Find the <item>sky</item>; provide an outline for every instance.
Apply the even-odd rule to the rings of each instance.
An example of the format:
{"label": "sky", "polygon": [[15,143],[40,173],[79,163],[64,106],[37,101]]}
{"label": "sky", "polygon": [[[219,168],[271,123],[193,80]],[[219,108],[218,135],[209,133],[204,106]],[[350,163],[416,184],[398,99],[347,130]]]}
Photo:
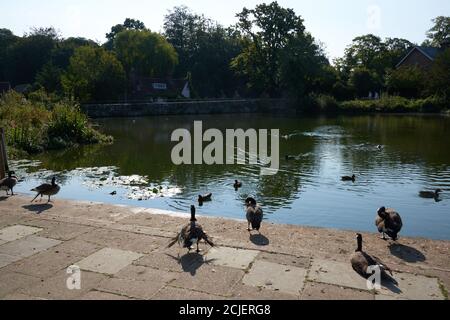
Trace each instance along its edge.
{"label": "sky", "polygon": [[[165,14],[175,6],[186,5],[194,12],[204,15],[226,26],[237,23],[236,15],[243,7],[252,8],[257,4],[271,1],[239,0],[126,0],[16,0],[12,1],[0,0],[0,28],[8,28],[18,35],[22,35],[33,27],[55,27],[63,37],[80,36],[101,42],[105,42],[105,35],[113,25],[123,23],[126,17],[142,20],[151,31],[161,32]],[[431,20],[439,15],[450,16],[450,1],[444,0],[278,0],[281,6],[294,9],[297,14],[302,16],[306,28],[314,37],[325,45],[326,53],[330,59],[342,56],[346,47],[355,37],[363,34],[372,33],[382,37],[401,37],[420,44],[425,38],[425,32],[433,26]]]}

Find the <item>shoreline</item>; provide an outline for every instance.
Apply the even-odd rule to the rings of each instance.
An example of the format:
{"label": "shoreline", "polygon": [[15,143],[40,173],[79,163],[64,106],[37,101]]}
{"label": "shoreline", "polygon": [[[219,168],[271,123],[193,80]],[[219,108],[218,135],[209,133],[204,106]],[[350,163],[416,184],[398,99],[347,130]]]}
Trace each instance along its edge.
{"label": "shoreline", "polygon": [[[31,197],[19,195],[11,198],[0,198],[0,239],[7,228],[13,227],[25,230],[22,238],[10,241],[0,240],[0,277],[6,284],[0,288],[0,299],[28,298],[75,299],[92,297],[146,299],[180,299],[180,293],[187,293],[198,299],[358,299],[446,299],[450,288],[450,241],[407,237],[401,237],[397,244],[382,241],[376,233],[363,233],[365,250],[379,257],[394,270],[394,277],[398,280],[401,291],[394,292],[383,287],[376,295],[365,287],[365,281],[354,273],[349,262],[349,257],[355,248],[355,232],[332,229],[263,223],[262,236],[248,235],[246,221],[204,216],[198,216],[200,223],[217,246],[212,249],[201,243],[202,254],[191,256],[201,265],[179,263],[175,257],[187,252],[177,246],[167,249],[167,243],[187,221],[187,215],[163,210],[103,204],[86,201],[69,201],[55,198],[53,203],[30,204]],[[117,255],[126,254],[134,256],[125,266],[114,272],[92,267],[88,262],[105,253],[104,250],[113,250]],[[61,288],[66,267],[81,262],[89,285],[80,292],[73,292]],[[219,283],[209,283],[218,270],[222,273]],[[23,279],[12,283],[5,280],[14,277]],[[31,252],[27,239],[33,239]],[[68,255],[63,260],[61,254]],[[141,276],[140,271],[149,276]],[[30,286],[28,280],[35,284]]]}

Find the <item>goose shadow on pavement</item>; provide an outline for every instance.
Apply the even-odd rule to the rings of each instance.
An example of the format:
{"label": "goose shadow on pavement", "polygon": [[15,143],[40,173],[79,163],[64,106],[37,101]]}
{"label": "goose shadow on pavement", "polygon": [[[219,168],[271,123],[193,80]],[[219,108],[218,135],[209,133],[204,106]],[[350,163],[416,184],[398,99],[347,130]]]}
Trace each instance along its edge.
{"label": "goose shadow on pavement", "polygon": [[250,241],[254,244],[258,246],[266,246],[270,244],[270,240],[268,238],[261,234],[251,234],[250,237]]}
{"label": "goose shadow on pavement", "polygon": [[44,203],[46,204],[33,204],[21,206],[25,209],[31,212],[36,214],[40,214],[52,208],[53,208],[53,204],[49,203]]}
{"label": "goose shadow on pavement", "polygon": [[403,260],[407,262],[413,263],[420,262],[424,262],[426,259],[425,255],[420,251],[412,247],[397,243],[394,243],[389,246],[390,253],[396,257]]}
{"label": "goose shadow on pavement", "polygon": [[198,253],[194,252],[195,253],[188,253],[180,257],[181,256],[176,257],[170,254],[165,253],[169,257],[177,261],[181,266],[184,272],[189,272],[194,277],[196,273],[199,268],[204,264],[208,264],[213,261],[214,261],[214,259],[206,260],[205,261],[204,256]]}

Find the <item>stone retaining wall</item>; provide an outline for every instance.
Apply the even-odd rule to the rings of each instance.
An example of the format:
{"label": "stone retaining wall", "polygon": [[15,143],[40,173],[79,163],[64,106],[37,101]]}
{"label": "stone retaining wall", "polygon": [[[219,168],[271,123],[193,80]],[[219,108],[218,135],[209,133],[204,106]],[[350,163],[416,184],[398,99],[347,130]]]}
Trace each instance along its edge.
{"label": "stone retaining wall", "polygon": [[239,100],[218,100],[196,101],[163,102],[141,103],[128,103],[106,104],[87,104],[82,106],[82,110],[91,118],[111,117],[134,117],[145,116],[168,115],[206,114],[235,113],[295,113],[295,109],[291,105],[288,100],[276,99],[243,99]]}

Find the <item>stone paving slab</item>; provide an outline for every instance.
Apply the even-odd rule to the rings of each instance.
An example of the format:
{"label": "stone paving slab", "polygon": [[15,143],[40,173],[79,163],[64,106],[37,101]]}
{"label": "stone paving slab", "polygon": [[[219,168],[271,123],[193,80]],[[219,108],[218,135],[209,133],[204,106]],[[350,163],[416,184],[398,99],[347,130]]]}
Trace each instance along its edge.
{"label": "stone paving slab", "polygon": [[239,269],[246,270],[255,259],[259,253],[258,251],[223,247],[214,247],[209,250],[205,258],[210,261],[212,264],[226,267],[230,267]]}
{"label": "stone paving slab", "polygon": [[241,280],[244,275],[244,271],[238,269],[226,267],[204,264],[199,268],[198,268],[193,276],[191,273],[182,273],[178,278],[178,279],[171,283],[171,286],[217,295],[226,297],[230,297],[233,289]]}
{"label": "stone paving slab", "polygon": [[[394,277],[398,283],[398,286],[396,286],[400,291],[395,290],[390,290],[382,286],[380,294],[388,296],[392,296],[398,299],[421,300],[442,300],[443,296],[439,286],[437,278],[423,276],[405,273],[394,273]],[[389,285],[388,288],[392,288]]]}
{"label": "stone paving slab", "polygon": [[18,257],[25,258],[46,250],[57,245],[61,243],[61,241],[42,237],[38,236],[28,236],[28,237],[13,241],[6,244],[0,246],[0,253]]}
{"label": "stone paving slab", "polygon": [[21,259],[21,257],[9,255],[8,254],[4,254],[0,253],[0,268],[2,268],[8,265]]}
{"label": "stone paving slab", "polygon": [[11,226],[1,229],[0,232],[0,240],[2,240],[8,242],[20,239],[27,236],[34,234],[43,230],[44,229],[27,226],[21,225],[13,225],[15,226]]}
{"label": "stone paving slab", "polygon": [[0,245],[2,245],[6,243],[7,243],[7,241],[1,240],[0,241]]}
{"label": "stone paving slab", "polygon": [[305,286],[300,298],[302,300],[374,300],[374,294],[367,291],[365,291],[347,288],[327,284],[308,281]]}
{"label": "stone paving slab", "polygon": [[80,300],[93,300],[97,301],[100,300],[132,300],[132,298],[129,298],[122,295],[119,295],[105,292],[94,290],[92,290],[82,296],[81,296]]}
{"label": "stone paving slab", "polygon": [[60,240],[69,240],[93,230],[95,229],[92,227],[74,224],[69,224],[61,222],[52,221],[40,220],[33,219],[24,223],[31,226],[43,228],[37,235],[44,237]]}
{"label": "stone paving slab", "polygon": [[203,258],[200,254],[193,253],[182,255],[166,252],[156,252],[144,256],[140,259],[134,262],[135,265],[146,266],[165,271],[178,272],[187,272],[195,275],[196,270],[205,262]]}
{"label": "stone paving slab", "polygon": [[124,295],[124,296],[136,299],[140,299],[147,300],[151,299],[159,290],[165,286],[165,284],[163,281],[137,280],[127,279],[111,278],[103,281],[97,288],[98,290],[114,294]]}
{"label": "stone paving slab", "polygon": [[14,292],[18,289],[28,287],[40,281],[42,279],[35,277],[31,276],[14,272],[2,272],[0,275],[0,298],[1,298],[8,294],[12,294]]}
{"label": "stone paving slab", "polygon": [[245,285],[264,288],[290,294],[297,295],[302,291],[307,273],[307,269],[292,266],[288,266],[265,261],[257,260],[253,265],[249,272],[244,277],[243,282]]}
{"label": "stone paving slab", "polygon": [[34,255],[30,257],[19,260],[1,269],[0,272],[16,272],[37,277],[44,278],[50,277],[59,271],[65,269],[75,263],[73,262],[79,261],[82,257],[75,254],[61,252],[57,252],[53,250],[48,250]]}
{"label": "stone paving slab", "polygon": [[324,260],[314,259],[308,278],[313,281],[356,289],[370,291],[367,287],[366,279],[363,278],[353,271],[350,262],[346,263],[333,261],[329,260]]}
{"label": "stone paving slab", "polygon": [[53,300],[71,300],[79,298],[90,290],[98,286],[100,282],[107,278],[107,276],[97,273],[82,271],[80,279],[80,289],[68,289],[67,282],[70,276],[64,269],[55,275],[42,281],[40,281],[34,285],[24,287],[16,292],[19,293],[34,297],[35,297]]}
{"label": "stone paving slab", "polygon": [[116,249],[109,248],[105,248],[80,261],[75,264],[83,270],[91,271],[106,274],[114,274],[118,272],[124,268],[129,265],[134,261],[142,257],[142,255],[134,252],[127,251]]}
{"label": "stone paving slab", "polygon": [[153,296],[152,296],[151,300],[223,300],[226,298],[219,296],[214,295],[207,293],[199,292],[176,287],[166,286],[160,290]]}
{"label": "stone paving slab", "polygon": [[258,287],[248,286],[243,284],[239,284],[233,289],[233,293],[231,299],[242,300],[298,300],[299,296],[296,294],[292,294],[266,289],[262,287]]}

